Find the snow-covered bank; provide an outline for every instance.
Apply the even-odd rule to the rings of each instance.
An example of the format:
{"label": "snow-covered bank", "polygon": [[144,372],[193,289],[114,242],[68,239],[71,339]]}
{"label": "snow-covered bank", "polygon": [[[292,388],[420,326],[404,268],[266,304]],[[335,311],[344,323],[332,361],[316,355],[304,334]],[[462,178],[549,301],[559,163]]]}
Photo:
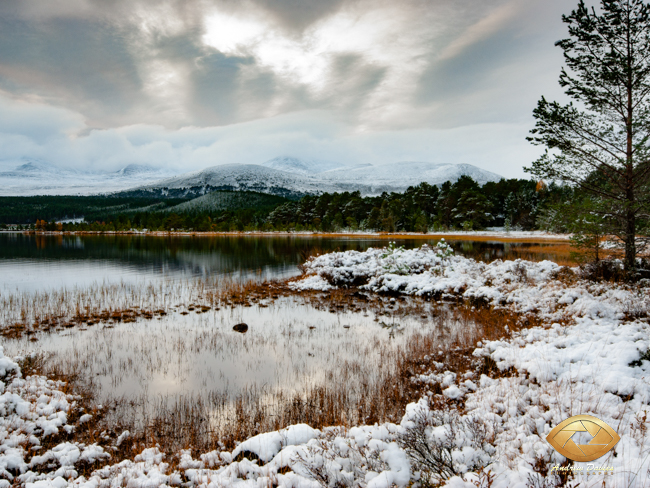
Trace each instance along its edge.
{"label": "snow-covered bank", "polygon": [[[614,468],[614,474],[604,477],[607,486],[650,486],[650,438],[646,437],[650,399],[650,364],[647,360],[650,346],[650,328],[647,322],[650,308],[650,289],[647,282],[632,286],[581,280],[574,271],[551,262],[497,261],[487,264],[453,254],[442,242],[438,247],[407,250],[394,247],[329,254],[313,258],[303,265],[305,275],[290,285],[297,290],[358,286],[365,290],[477,301],[523,313],[535,314],[545,320],[546,326],[525,330],[506,340],[488,342],[475,350],[473,355],[490,357],[502,371],[513,368],[520,374],[501,378],[476,377],[456,378],[454,373],[441,371],[419,377],[421,381],[440,383],[445,396],[452,399],[465,398],[466,415],[479,416],[494,425],[496,451],[489,468],[496,477],[494,486],[524,486],[540,475],[532,470],[539,458],[545,466],[564,460],[544,439],[553,427],[572,415],[587,414],[596,416],[615,428],[622,438],[617,447],[597,462]],[[589,486],[588,478],[577,478],[581,486]],[[604,479],[591,477],[594,486]]]}
{"label": "snow-covered bank", "polygon": [[91,464],[111,456],[95,443],[87,445],[82,443],[64,441],[46,450],[41,446],[52,438],[73,435],[80,425],[88,421],[92,416],[79,410],[79,398],[62,392],[65,383],[38,376],[22,377],[21,369],[15,361],[4,356],[3,349],[0,345],[0,487],[6,487],[17,481],[24,483],[41,479],[72,478],[78,476],[74,466],[78,463]]}
{"label": "snow-covered bank", "polygon": [[[585,282],[552,262],[505,261],[487,264],[454,255],[446,245],[409,250],[397,248],[327,254],[306,262],[304,276],[290,285],[299,290],[358,286],[370,291],[461,298],[542,316],[547,325],[523,330],[507,339],[480,343],[473,356],[490,358],[498,368],[490,376],[471,371],[460,376],[431,359],[431,370],[413,379],[423,385],[424,399],[407,407],[401,423],[316,430],[301,424],[246,440],[231,452],[209,452],[192,457],[189,451],[178,452],[175,465],[154,446],[134,453],[132,459],[113,463],[107,457],[117,440],[98,446],[68,441],[33,451],[33,447],[44,445],[52,429],[79,429],[82,417],[68,427],[75,399],[59,391],[61,385],[36,377],[22,379],[17,363],[0,354],[0,411],[3,420],[0,429],[0,478],[10,476],[29,486],[123,486],[304,487],[331,486],[374,487],[403,486],[426,479],[454,488],[484,486],[502,487],[555,486],[556,476],[550,469],[565,460],[545,440],[551,429],[573,414],[591,414],[603,420],[621,435],[617,447],[593,463],[608,470],[597,470],[584,463],[568,486],[650,486],[650,418],[650,361],[646,360],[650,344],[647,317],[650,306],[647,287]],[[82,477],[77,469],[83,455],[99,468]]]}
{"label": "snow-covered bank", "polygon": [[613,285],[609,283],[596,283],[580,279],[572,270],[550,261],[532,262],[519,259],[486,263],[454,254],[450,247],[442,241],[436,247],[424,246],[407,250],[393,246],[381,249],[369,249],[365,252],[351,251],[327,254],[310,259],[303,265],[304,275],[289,285],[296,290],[326,290],[338,287],[358,286],[368,291],[414,295],[432,295],[438,297],[482,301],[498,307],[507,307],[519,313],[534,313],[547,320],[555,321],[580,317],[598,317],[612,319],[621,319],[645,315],[650,309],[649,283],[642,286]]}

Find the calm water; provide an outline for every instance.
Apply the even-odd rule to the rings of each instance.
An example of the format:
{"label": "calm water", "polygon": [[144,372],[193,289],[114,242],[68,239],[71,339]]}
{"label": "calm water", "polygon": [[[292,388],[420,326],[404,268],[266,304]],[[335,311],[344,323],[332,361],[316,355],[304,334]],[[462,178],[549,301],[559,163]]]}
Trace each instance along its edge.
{"label": "calm water", "polygon": [[[98,402],[111,405],[118,401],[114,418],[130,419],[139,426],[148,418],[188,414],[178,410],[178,405],[202,405],[211,430],[224,434],[236,418],[238,406],[250,416],[255,412],[264,412],[270,419],[281,414],[297,397],[307,399],[312,391],[337,391],[345,401],[340,406],[349,420],[361,422],[360,412],[372,394],[381,393],[382,387],[395,371],[399,353],[410,341],[421,341],[423,337],[433,337],[439,349],[451,340],[470,333],[474,325],[435,311],[434,305],[423,303],[416,313],[402,314],[393,299],[382,297],[380,306],[372,310],[352,311],[317,308],[303,302],[300,297],[290,297],[248,307],[212,309],[204,313],[181,306],[171,310],[167,316],[152,320],[140,319],[133,323],[101,324],[90,327],[79,327],[4,341],[5,352],[10,355],[34,353],[44,354],[50,364],[65,372],[80,372],[93,384]],[[234,331],[232,326],[243,321],[250,327],[244,334]]]}
{"label": "calm water", "polygon": [[[147,282],[151,280],[187,278],[222,274],[236,277],[265,279],[287,277],[298,273],[297,265],[314,252],[357,250],[362,251],[370,247],[383,247],[388,244],[386,239],[335,238],[292,236],[263,237],[255,236],[213,236],[207,237],[175,236],[171,237],[127,235],[89,236],[42,236],[13,233],[0,233],[0,293],[31,291],[77,286],[81,287],[96,282]],[[488,261],[499,258],[553,259],[552,244],[543,243],[535,244],[448,240],[457,252],[478,259]],[[408,248],[417,247],[424,243],[435,244],[439,239],[402,239],[395,242]]]}
{"label": "calm water", "polygon": [[[186,315],[179,313],[187,307],[182,307],[159,319],[141,319],[136,322],[73,328],[58,332],[37,334],[38,341],[32,342],[34,336],[6,342],[11,353],[38,351],[50,356],[66,370],[83,370],[98,382],[102,391],[118,397],[194,394],[207,391],[225,391],[235,398],[244,389],[275,391],[288,386],[297,391],[326,381],[327,372],[340,369],[343,363],[363,365],[357,370],[380,372],[382,368],[390,368],[390,363],[382,364],[380,353],[385,345],[397,348],[414,333],[428,327],[428,316],[393,316],[391,304],[386,298],[386,316],[378,316],[374,313],[319,310],[303,303],[297,298],[283,298],[264,306],[224,308],[203,313],[193,311]],[[244,322],[250,327],[244,334],[233,331],[233,325]]]}

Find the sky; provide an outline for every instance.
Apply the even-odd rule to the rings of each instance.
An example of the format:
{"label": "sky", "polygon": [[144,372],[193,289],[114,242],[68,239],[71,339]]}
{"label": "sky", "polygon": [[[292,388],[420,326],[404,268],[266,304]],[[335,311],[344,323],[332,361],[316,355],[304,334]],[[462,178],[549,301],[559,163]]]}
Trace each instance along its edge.
{"label": "sky", "polygon": [[542,151],[525,140],[534,123],[532,111],[541,95],[554,100],[563,97],[557,81],[562,63],[562,51],[553,44],[567,34],[560,17],[578,4],[562,0],[102,0],[24,0],[0,4],[0,163],[10,166],[28,157],[63,167],[96,171],[113,171],[130,164],[145,164],[178,172],[231,163],[257,164],[278,156],[321,159],[348,164],[380,164],[404,160],[471,164],[507,177],[528,177],[524,170]]}

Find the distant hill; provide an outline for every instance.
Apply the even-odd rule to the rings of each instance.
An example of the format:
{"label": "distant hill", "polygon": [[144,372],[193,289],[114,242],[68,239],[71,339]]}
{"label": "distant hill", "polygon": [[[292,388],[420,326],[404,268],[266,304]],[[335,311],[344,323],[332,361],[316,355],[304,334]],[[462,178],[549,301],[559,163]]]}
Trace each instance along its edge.
{"label": "distant hill", "polygon": [[401,191],[411,186],[416,186],[423,182],[435,185],[440,185],[446,181],[454,182],[463,174],[471,177],[480,184],[500,180],[501,176],[481,169],[469,164],[453,164],[407,161],[354,168],[337,169],[318,174],[320,178],[330,182],[348,182],[353,181],[359,184],[374,187],[392,187],[397,188]]}
{"label": "distant hill", "polygon": [[329,192],[360,191],[362,195],[377,195],[383,192],[400,192],[424,182],[439,186],[446,181],[455,182],[461,175],[468,175],[481,184],[491,181],[498,181],[502,177],[469,164],[458,165],[421,162],[401,162],[372,166],[363,166],[343,167],[317,172],[320,168],[314,161],[308,162],[294,158],[277,158],[261,165],[243,164],[232,164],[215,166],[199,171],[159,181],[155,183],[130,190],[124,194],[147,196],[165,196],[179,198],[197,197],[217,190],[238,191],[250,191],[271,194],[295,199],[310,194],[315,195]]}
{"label": "distant hill", "polygon": [[281,156],[267,161],[259,165],[268,168],[284,171],[295,174],[308,175],[315,175],[326,171],[343,168],[346,166],[339,163],[329,161],[313,159],[301,159],[293,157]]}
{"label": "distant hill", "polygon": [[167,209],[166,211],[182,213],[192,212],[215,211],[252,208],[257,209],[265,207],[274,207],[287,201],[285,198],[273,195],[253,192],[241,192],[215,191],[199,197],[198,197]]}
{"label": "distant hill", "polygon": [[147,184],[171,175],[169,172],[149,165],[130,164],[117,171],[85,171],[61,168],[46,161],[26,158],[18,161],[0,161],[0,196],[59,195],[87,195],[124,190],[131,187]]}
{"label": "distant hill", "polygon": [[307,175],[295,174],[258,165],[229,164],[211,167],[203,170],[163,180],[155,183],[130,190],[126,192],[130,195],[159,195],[179,198],[196,197],[218,190],[235,191],[249,191],[270,194],[290,198],[299,198],[308,194],[318,194],[324,192],[340,191],[338,184],[326,184],[320,179]]}
{"label": "distant hill", "polygon": [[137,164],[130,164],[126,166],[115,172],[116,175],[126,177],[148,175],[146,176],[155,175],[159,175],[163,172],[159,169],[149,165]]}
{"label": "distant hill", "polygon": [[110,220],[113,215],[131,215],[141,212],[152,212],[163,211],[168,207],[178,205],[182,200],[151,198],[116,197],[111,195],[75,196],[66,195],[48,195],[44,196],[0,196],[0,224],[23,224],[28,223],[33,224],[37,219],[46,221],[75,220],[85,218],[87,222]]}
{"label": "distant hill", "polygon": [[378,165],[345,165],[325,160],[305,159],[283,156],[258,164],[229,164],[210,167],[200,171],[174,176],[169,172],[144,164],[128,164],[118,171],[106,172],[94,172],[60,168],[45,161],[30,159],[11,161],[0,161],[0,196],[112,194],[119,197],[172,198],[192,199],[216,191],[240,191],[264,193],[294,199],[307,195],[315,195],[329,192],[360,191],[362,195],[376,195],[386,192],[401,192],[410,186],[416,186],[422,182],[439,185],[446,181],[454,182],[462,175],[468,175],[481,184],[490,181],[499,181],[500,176],[468,164],[453,164],[407,161]]}

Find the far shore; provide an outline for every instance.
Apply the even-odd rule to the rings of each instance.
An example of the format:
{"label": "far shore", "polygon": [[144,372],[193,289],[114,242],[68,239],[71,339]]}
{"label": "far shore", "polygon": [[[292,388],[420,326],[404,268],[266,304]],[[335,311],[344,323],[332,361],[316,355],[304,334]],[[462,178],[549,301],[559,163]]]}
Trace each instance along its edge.
{"label": "far shore", "polygon": [[353,232],[275,231],[235,231],[221,232],[211,231],[207,232],[187,231],[140,231],[136,230],[122,231],[46,231],[24,230],[2,230],[6,232],[39,235],[136,235],[166,237],[173,236],[208,237],[220,236],[255,237],[269,237],[282,236],[299,237],[382,239],[388,240],[397,239],[440,239],[474,241],[487,241],[533,243],[537,243],[541,240],[547,242],[567,242],[572,234],[558,234],[539,231],[512,231],[508,232],[495,230],[477,231],[454,231],[429,233],[399,232],[393,233]]}

